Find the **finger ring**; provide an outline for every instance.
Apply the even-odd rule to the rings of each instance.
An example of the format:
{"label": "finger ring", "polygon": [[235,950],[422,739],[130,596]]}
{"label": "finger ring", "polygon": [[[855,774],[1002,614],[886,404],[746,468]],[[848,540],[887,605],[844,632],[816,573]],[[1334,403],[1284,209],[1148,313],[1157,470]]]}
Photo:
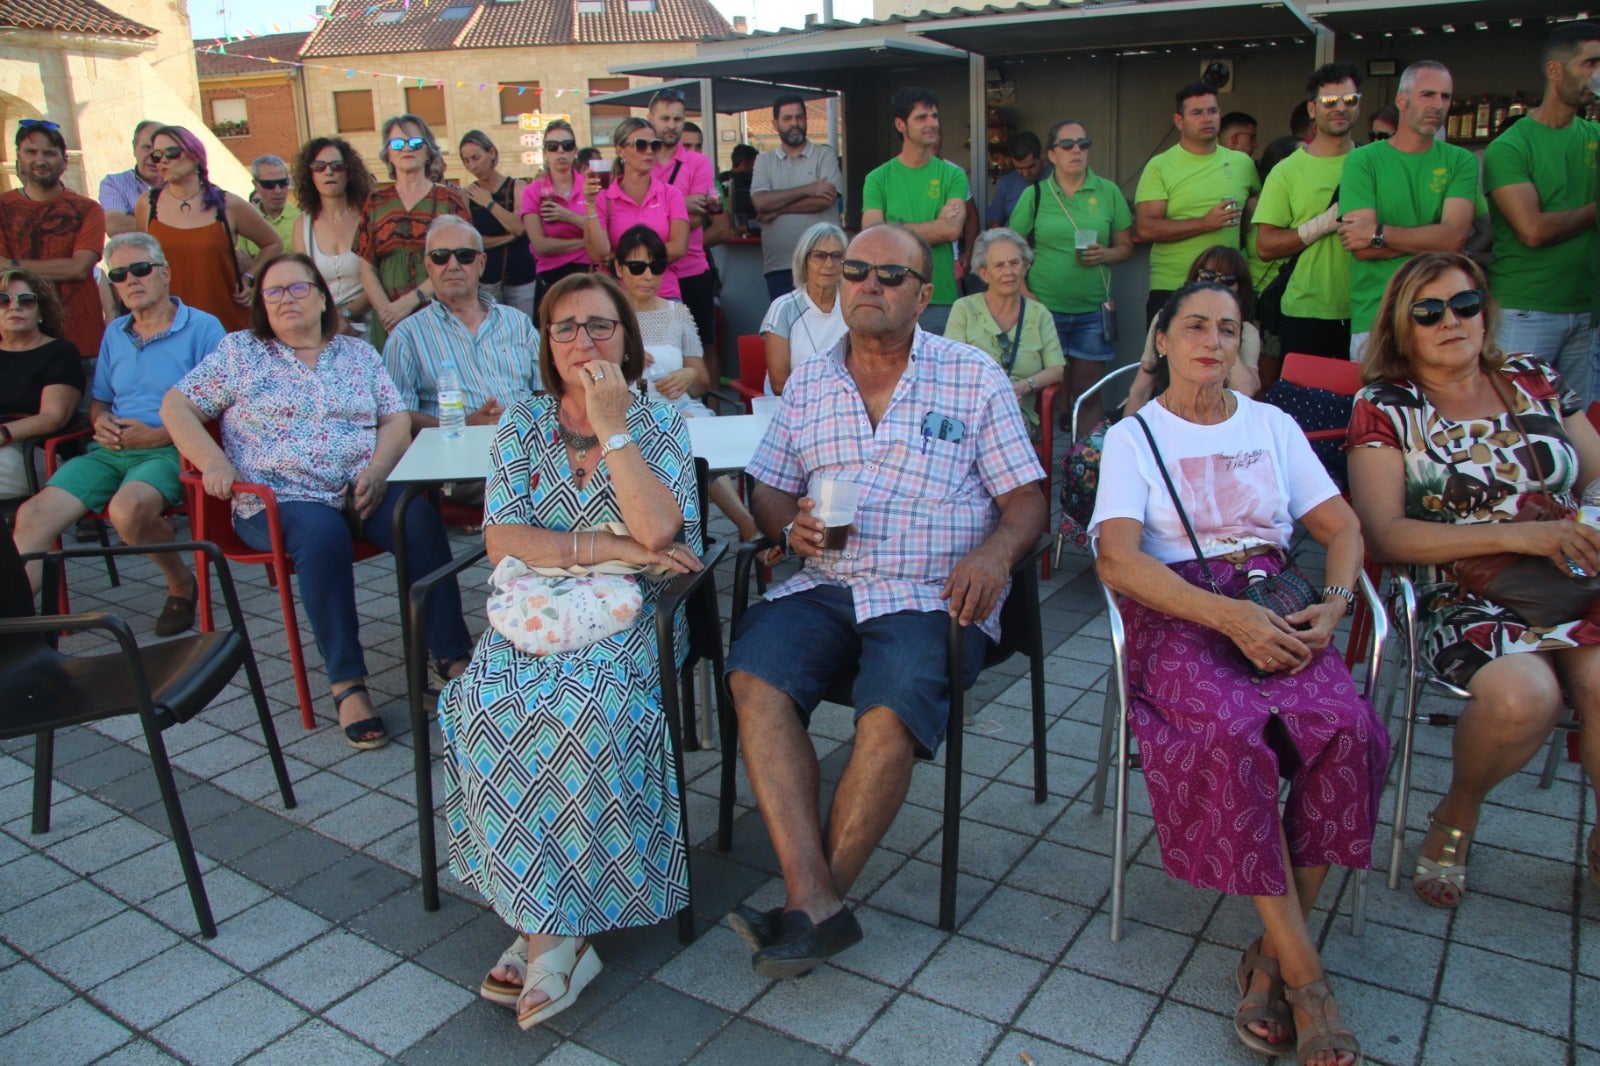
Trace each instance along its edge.
{"label": "finger ring", "polygon": [[675,549],[668,549],[665,555],[669,558],[675,558]]}
{"label": "finger ring", "polygon": [[594,380],[598,381],[604,379],[605,375],[603,370],[596,370],[594,376]]}
{"label": "finger ring", "polygon": [[1275,661],[1274,657],[1267,657],[1265,660],[1265,664],[1269,666],[1274,665]]}

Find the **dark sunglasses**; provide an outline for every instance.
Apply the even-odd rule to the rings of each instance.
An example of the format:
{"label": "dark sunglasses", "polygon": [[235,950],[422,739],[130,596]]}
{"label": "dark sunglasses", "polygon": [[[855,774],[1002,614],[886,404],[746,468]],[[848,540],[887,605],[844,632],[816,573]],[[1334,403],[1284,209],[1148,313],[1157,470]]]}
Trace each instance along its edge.
{"label": "dark sunglasses", "polygon": [[312,172],[317,173],[331,172],[336,174],[346,172],[347,164],[342,161],[324,161],[318,160],[310,163],[309,168]]}
{"label": "dark sunglasses", "polygon": [[897,287],[905,282],[908,276],[915,277],[925,284],[929,283],[929,279],[918,271],[908,266],[896,264],[873,264],[860,260],[846,259],[841,261],[841,271],[844,279],[854,283],[859,283],[865,281],[869,273],[873,273],[881,285],[888,288]]}
{"label": "dark sunglasses", "polygon": [[408,149],[414,150],[422,148],[427,144],[426,139],[422,137],[405,138],[397,137],[390,139],[387,143],[390,151],[400,151]]}
{"label": "dark sunglasses", "polygon": [[1216,283],[1226,286],[1232,286],[1238,283],[1237,275],[1229,274],[1223,274],[1210,269],[1202,268],[1196,272],[1196,279],[1201,282]]}
{"label": "dark sunglasses", "polygon": [[163,160],[175,160],[184,154],[184,148],[177,146],[170,146],[164,149],[155,149],[149,155],[149,159],[154,162],[158,162]]}
{"label": "dark sunglasses", "polygon": [[436,265],[443,266],[447,264],[453,256],[462,265],[469,265],[475,261],[481,253],[478,249],[467,247],[450,249],[444,248],[427,251],[428,258]]}
{"label": "dark sunglasses", "polygon": [[634,149],[641,152],[648,150],[652,152],[657,152],[663,147],[663,142],[659,139],[648,139],[641,137],[633,140],[631,143]]}
{"label": "dark sunglasses", "polygon": [[1339,95],[1322,95],[1317,98],[1321,106],[1325,108],[1331,108],[1341,103],[1346,107],[1356,107],[1362,99],[1362,94],[1357,92]]}
{"label": "dark sunglasses", "polygon": [[1384,141],[1389,139],[1393,135],[1389,132],[1385,131],[1377,131],[1375,130],[1371,132],[1371,137],[1373,141]]}
{"label": "dark sunglasses", "polygon": [[631,260],[621,261],[620,265],[624,267],[634,276],[641,276],[647,268],[653,275],[662,275],[668,267],[668,262],[664,259],[655,259],[647,261]]}
{"label": "dark sunglasses", "polygon": [[259,186],[264,190],[279,189],[286,189],[290,184],[290,178],[285,178],[281,179],[256,179]]}
{"label": "dark sunglasses", "polygon": [[1484,304],[1484,293],[1477,289],[1469,289],[1457,293],[1448,299],[1430,298],[1420,300],[1410,305],[1411,318],[1420,326],[1433,326],[1441,321],[1447,307],[1460,320],[1475,318],[1482,312]]}
{"label": "dark sunglasses", "polygon": [[664,89],[656,92],[652,97],[650,101],[651,105],[659,101],[683,103],[686,97],[682,91],[675,89]]}
{"label": "dark sunglasses", "polygon": [[1066,138],[1059,140],[1054,144],[1056,148],[1064,151],[1076,148],[1081,148],[1087,150],[1091,148],[1093,144],[1092,138],[1086,137],[1080,138]]}
{"label": "dark sunglasses", "polygon": [[7,292],[0,292],[0,309],[9,308],[14,301],[19,308],[26,308],[34,306],[38,303],[38,294],[31,292],[25,292],[14,295]]}
{"label": "dark sunglasses", "polygon": [[565,140],[563,141],[546,139],[544,143],[546,150],[553,152],[571,152],[576,150],[578,143],[574,140]]}
{"label": "dark sunglasses", "polygon": [[59,124],[47,120],[26,118],[19,120],[18,124],[21,129],[29,130],[34,129],[40,129],[53,132],[59,131]]}
{"label": "dark sunglasses", "polygon": [[125,267],[111,268],[106,272],[109,279],[112,283],[123,283],[130,273],[136,277],[145,277],[152,273],[157,264],[149,261],[138,261]]}

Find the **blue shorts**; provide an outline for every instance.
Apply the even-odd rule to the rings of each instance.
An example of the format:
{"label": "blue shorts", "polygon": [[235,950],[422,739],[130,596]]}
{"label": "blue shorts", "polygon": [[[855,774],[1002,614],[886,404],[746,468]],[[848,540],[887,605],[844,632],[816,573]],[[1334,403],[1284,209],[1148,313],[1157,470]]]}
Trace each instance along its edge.
{"label": "blue shorts", "polygon": [[1096,362],[1109,362],[1115,355],[1115,343],[1106,341],[1104,337],[1100,310],[1081,313],[1052,313],[1062,350],[1067,357]]}
{"label": "blue shorts", "polygon": [[[914,737],[918,758],[933,758],[946,733],[950,710],[946,654],[949,617],[945,612],[902,611],[857,623],[849,588],[822,586],[754,605],[743,616],[727,657],[726,672],[747,672],[785,693],[795,702],[803,724],[809,726],[810,717],[836,675],[856,665],[859,669],[851,691],[856,717],[876,706],[889,707]],[[976,624],[965,628],[964,688],[976,682],[991,642]]]}

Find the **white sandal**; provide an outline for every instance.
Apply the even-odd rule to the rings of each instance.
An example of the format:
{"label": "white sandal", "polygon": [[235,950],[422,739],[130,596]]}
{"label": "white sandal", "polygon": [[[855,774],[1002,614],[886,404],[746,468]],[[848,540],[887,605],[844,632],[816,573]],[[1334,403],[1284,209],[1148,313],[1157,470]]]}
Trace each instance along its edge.
{"label": "white sandal", "polygon": [[[603,969],[598,954],[587,940],[578,948],[578,937],[564,937],[557,945],[531,961],[518,1002],[518,1025],[525,1031],[543,1023],[571,1006],[581,992]],[[544,992],[549,998],[530,1010],[521,1011],[521,1000],[534,991]]]}
{"label": "white sandal", "polygon": [[[520,998],[528,969],[527,938],[519,934],[511,946],[502,952],[495,965],[480,985],[480,997],[495,1003],[515,1008]],[[494,977],[493,969],[506,969],[516,974],[516,981],[510,982]]]}

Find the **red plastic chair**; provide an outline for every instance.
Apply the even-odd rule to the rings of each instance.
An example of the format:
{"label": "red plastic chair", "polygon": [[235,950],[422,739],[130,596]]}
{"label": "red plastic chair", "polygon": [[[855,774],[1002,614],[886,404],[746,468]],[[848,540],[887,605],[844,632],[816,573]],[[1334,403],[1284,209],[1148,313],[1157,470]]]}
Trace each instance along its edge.
{"label": "red plastic chair", "polygon": [[730,382],[732,389],[745,400],[747,413],[753,413],[753,399],[764,395],[767,368],[764,336],[759,335],[741,335],[738,340],[739,377]]}
{"label": "red plastic chair", "polygon": [[[1279,379],[1297,385],[1320,389],[1346,396],[1354,396],[1362,387],[1360,365],[1352,362],[1301,353],[1289,353],[1284,356]],[[1343,441],[1348,433],[1347,429],[1310,430],[1305,434],[1310,441]]]}

